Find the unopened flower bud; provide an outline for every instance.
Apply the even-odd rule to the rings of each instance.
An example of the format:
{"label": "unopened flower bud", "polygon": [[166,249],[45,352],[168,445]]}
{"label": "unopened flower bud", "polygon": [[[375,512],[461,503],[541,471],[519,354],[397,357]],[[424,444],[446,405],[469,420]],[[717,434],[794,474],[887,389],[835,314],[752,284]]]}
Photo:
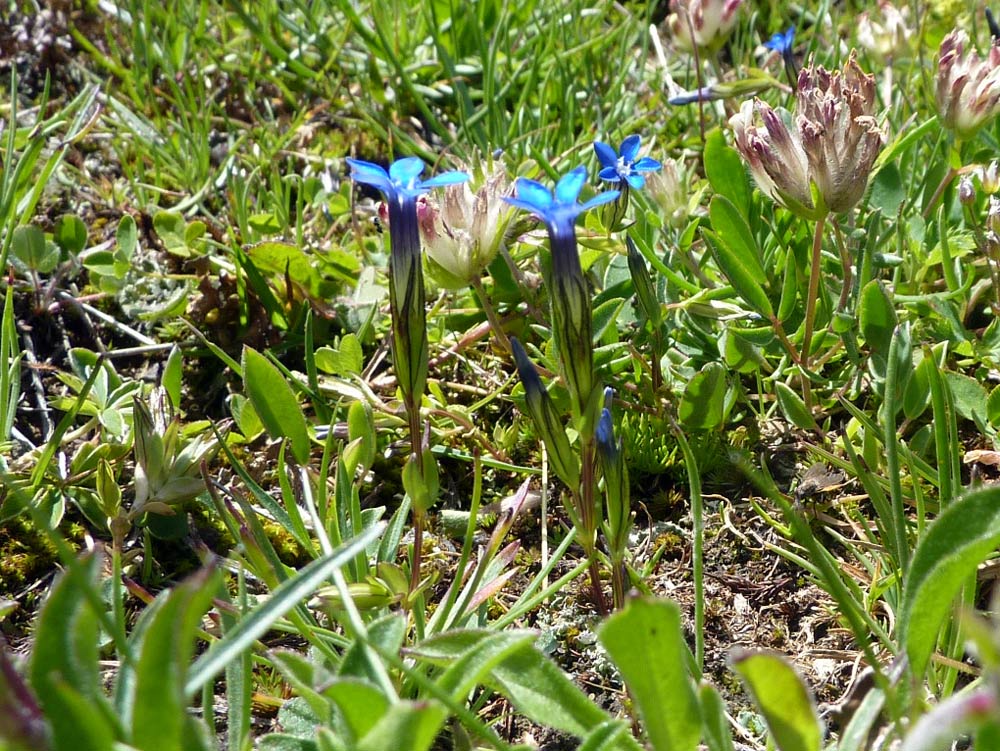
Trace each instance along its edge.
{"label": "unopened flower bud", "polygon": [[989,201],[989,205],[987,215],[987,225],[995,234],[1000,235],[1000,200],[995,196],[990,196]]}
{"label": "unopened flower bud", "polygon": [[994,159],[989,165],[983,166],[977,169],[976,173],[984,190],[987,194],[992,195],[1000,191],[1000,169],[998,169],[998,162]]}
{"label": "unopened flower bud", "polygon": [[511,337],[511,346],[519,376],[525,391],[525,404],[527,412],[546,447],[553,468],[558,476],[567,486],[574,490],[578,487],[580,479],[579,463],[571,449],[564,427],[556,409],[542,383],[533,364],[516,337]]}
{"label": "unopened flower bud", "polygon": [[960,202],[964,205],[970,205],[974,203],[976,199],[976,190],[972,179],[970,175],[963,175],[960,180],[958,186],[958,195]]}
{"label": "unopened flower bud", "polygon": [[738,18],[738,12],[745,0],[674,0],[671,6],[673,12],[667,17],[666,22],[678,47],[690,51],[696,48],[701,52],[714,53],[722,46],[734,27]]}
{"label": "unopened flower bud", "polygon": [[877,12],[864,12],[859,18],[856,38],[858,45],[876,57],[884,61],[896,57],[907,51],[912,30],[908,24],[909,7],[898,8],[887,0],[883,0],[879,3]]}
{"label": "unopened flower bud", "polygon": [[676,226],[681,225],[688,220],[688,177],[680,163],[672,159],[663,159],[662,170],[650,174],[647,178],[647,194],[654,202],[661,218],[666,225]]}

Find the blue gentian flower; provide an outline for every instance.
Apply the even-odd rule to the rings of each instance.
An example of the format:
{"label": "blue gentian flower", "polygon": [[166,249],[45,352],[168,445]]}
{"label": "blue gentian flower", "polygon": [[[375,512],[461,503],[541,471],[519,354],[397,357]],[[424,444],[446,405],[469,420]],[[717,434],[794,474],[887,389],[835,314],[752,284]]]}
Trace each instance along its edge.
{"label": "blue gentian flower", "polygon": [[515,184],[516,197],[504,197],[507,203],[533,213],[545,223],[550,235],[569,236],[575,240],[575,220],[584,211],[615,200],[619,194],[618,190],[606,191],[581,204],[577,200],[587,176],[587,169],[581,165],[569,172],[558,181],[554,192],[538,182],[525,178],[518,178]]}
{"label": "blue gentian flower", "polygon": [[641,173],[661,169],[661,163],[649,157],[644,157],[637,159],[641,141],[640,135],[633,134],[624,139],[618,152],[607,144],[598,141],[594,141],[594,149],[603,168],[598,175],[601,179],[618,183],[625,182],[632,188],[641,189],[645,183],[645,178]]}
{"label": "blue gentian flower", "polygon": [[537,215],[546,225],[549,236],[552,259],[552,270],[547,282],[549,288],[553,335],[559,351],[564,376],[571,395],[575,414],[585,414],[594,384],[593,361],[591,295],[580,264],[575,235],[575,220],[584,211],[613,201],[620,195],[618,190],[606,191],[581,204],[577,200],[587,176],[586,168],[580,165],[558,181],[554,192],[536,181],[520,177],[515,184],[517,196],[504,198],[508,203]]}
{"label": "blue gentian flower", "polygon": [[768,49],[778,52],[783,58],[787,58],[791,54],[795,33],[795,27],[791,26],[784,32],[777,32],[763,45]]}
{"label": "blue gentian flower", "polygon": [[350,158],[345,159],[351,168],[351,177],[354,181],[372,186],[382,192],[388,204],[408,202],[413,201],[433,188],[466,182],[471,178],[467,173],[456,171],[444,172],[426,180],[419,179],[426,166],[419,157],[408,157],[397,160],[391,164],[387,172],[381,165]]}
{"label": "blue gentian flower", "polygon": [[777,52],[781,55],[789,82],[793,89],[796,89],[798,70],[795,60],[793,49],[795,31],[795,27],[791,26],[784,32],[776,32],[764,45],[766,48]]}
{"label": "blue gentian flower", "polygon": [[445,172],[425,180],[419,179],[426,166],[420,158],[408,157],[394,161],[387,170],[376,164],[350,158],[346,160],[351,169],[351,177],[354,181],[374,187],[382,193],[388,206],[390,245],[389,286],[393,336],[393,362],[399,386],[411,420],[411,434],[416,435],[416,415],[426,382],[428,363],[428,347],[426,327],[425,294],[421,259],[417,199],[433,188],[461,183],[471,179],[465,172]]}

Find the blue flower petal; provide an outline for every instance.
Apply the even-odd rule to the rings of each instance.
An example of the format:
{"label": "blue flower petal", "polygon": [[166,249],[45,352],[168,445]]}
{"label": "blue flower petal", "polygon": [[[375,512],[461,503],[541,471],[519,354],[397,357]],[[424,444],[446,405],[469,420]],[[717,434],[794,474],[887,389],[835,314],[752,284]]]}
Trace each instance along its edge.
{"label": "blue flower petal", "polygon": [[637,134],[633,134],[624,139],[621,145],[620,152],[622,160],[626,163],[631,163],[635,161],[639,151],[641,141],[641,137]]}
{"label": "blue flower petal", "polygon": [[609,166],[601,170],[598,175],[599,178],[604,180],[618,182],[620,181],[621,177],[616,166]]}
{"label": "blue flower petal", "polygon": [[394,193],[394,188],[388,173],[380,165],[347,157],[346,161],[351,169],[351,179],[359,183],[369,185],[385,193]]}
{"label": "blue flower petal", "polygon": [[[617,164],[618,156],[613,147],[603,142],[595,141],[594,146],[595,151],[601,165],[605,168],[601,173],[602,177],[604,172],[608,169],[615,169]],[[607,180],[612,178],[603,178]]]}
{"label": "blue flower petal", "polygon": [[552,193],[547,187],[536,181],[526,178],[518,178],[515,184],[517,199],[531,206],[534,210],[543,212],[548,210],[553,204],[553,198]]}
{"label": "blue flower petal", "polygon": [[610,190],[601,193],[592,198],[579,206],[579,211],[582,212],[590,209],[616,200],[620,196],[620,191],[616,190]]}
{"label": "blue flower petal", "polygon": [[394,183],[400,187],[409,188],[413,186],[425,168],[424,162],[418,157],[407,157],[395,161],[389,168],[389,175]]}
{"label": "blue flower petal", "polygon": [[628,182],[629,186],[635,189],[640,189],[644,187],[645,183],[645,178],[636,172],[632,172],[625,177],[626,181]]}
{"label": "blue flower petal", "polygon": [[585,166],[580,165],[563,176],[557,184],[554,193],[556,202],[562,204],[571,204],[575,203],[584,184],[587,178],[587,171]]}
{"label": "blue flower petal", "polygon": [[464,183],[471,179],[469,174],[459,171],[451,171],[438,174],[420,183],[420,187],[426,189]]}
{"label": "blue flower petal", "polygon": [[778,32],[772,35],[770,39],[764,43],[765,47],[784,55],[789,53],[794,43],[795,27],[792,26],[784,32]]}
{"label": "blue flower petal", "polygon": [[595,433],[596,440],[607,453],[613,453],[615,446],[612,417],[610,411],[606,408],[602,408],[601,415]]}
{"label": "blue flower petal", "polygon": [[530,201],[519,198],[505,196],[501,199],[506,203],[510,205],[524,210],[535,215],[541,219],[547,220],[547,210]]}
{"label": "blue flower petal", "polygon": [[649,157],[643,157],[632,165],[632,169],[638,172],[659,170],[662,166],[660,162]]}

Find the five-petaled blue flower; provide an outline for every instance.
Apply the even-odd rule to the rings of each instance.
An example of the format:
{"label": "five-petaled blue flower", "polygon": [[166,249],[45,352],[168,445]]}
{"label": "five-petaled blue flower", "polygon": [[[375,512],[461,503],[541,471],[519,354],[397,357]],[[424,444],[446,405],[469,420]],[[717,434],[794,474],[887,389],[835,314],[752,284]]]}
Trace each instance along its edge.
{"label": "five-petaled blue flower", "polygon": [[620,192],[616,190],[606,191],[595,196],[582,204],[576,201],[586,180],[588,170],[581,165],[568,173],[558,181],[554,192],[538,182],[525,178],[518,178],[515,184],[516,197],[504,197],[507,203],[535,214],[545,223],[550,234],[559,237],[574,236],[574,226],[576,218],[585,211],[595,207],[615,200]]}
{"label": "five-petaled blue flower", "polygon": [[795,31],[795,27],[791,26],[784,32],[777,32],[763,45],[768,49],[772,50],[781,54],[784,59],[790,55],[794,41]]}
{"label": "five-petaled blue flower", "polygon": [[598,175],[601,179],[618,183],[625,181],[631,188],[640,189],[645,185],[645,178],[641,173],[661,169],[661,163],[649,157],[644,157],[637,159],[641,141],[640,136],[633,134],[624,139],[617,153],[612,146],[598,141],[594,142],[594,149],[603,168]]}
{"label": "five-petaled blue flower", "polygon": [[444,172],[426,180],[419,179],[426,166],[419,157],[397,159],[387,170],[378,165],[350,158],[346,160],[351,168],[351,177],[354,181],[372,186],[382,193],[388,206],[390,245],[389,274],[389,292],[392,323],[392,348],[397,380],[411,419],[411,435],[417,435],[418,406],[425,387],[428,364],[428,346],[426,326],[425,295],[422,269],[417,199],[432,188],[462,183],[470,179],[465,172]]}
{"label": "five-petaled blue flower", "polygon": [[372,186],[382,192],[387,202],[402,204],[416,199],[433,188],[466,182],[470,179],[468,174],[456,171],[444,172],[426,180],[419,179],[426,166],[419,157],[408,157],[397,160],[391,164],[388,171],[376,164],[350,158],[345,159],[351,168],[351,177],[354,181]]}

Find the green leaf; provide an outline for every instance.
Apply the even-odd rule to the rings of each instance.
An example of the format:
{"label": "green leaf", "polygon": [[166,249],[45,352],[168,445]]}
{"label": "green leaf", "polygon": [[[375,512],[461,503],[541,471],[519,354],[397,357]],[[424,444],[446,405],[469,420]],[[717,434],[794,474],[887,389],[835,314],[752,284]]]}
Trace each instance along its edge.
{"label": "green leaf", "polygon": [[703,723],[703,731],[704,739],[709,751],[733,751],[734,748],[726,712],[726,707],[718,691],[711,685],[703,682],[698,689],[698,693]]}
{"label": "green leaf", "polygon": [[167,394],[174,409],[179,411],[181,402],[182,372],[183,362],[180,348],[175,344],[171,349],[162,372],[161,383]]}
{"label": "green leaf", "polygon": [[[384,653],[397,653],[401,649],[406,633],[406,625],[404,616],[391,613],[368,624],[366,641]],[[355,677],[375,683],[379,680],[379,667],[371,664],[372,650],[359,640],[355,640],[347,650],[339,667],[338,674],[343,677]]]}
{"label": "green leaf", "polygon": [[353,735],[352,741],[365,736],[375,727],[382,716],[387,712],[389,703],[384,694],[371,684],[357,679],[341,678],[325,689],[322,694],[336,704],[348,728]]}
{"label": "green leaf", "polygon": [[160,210],[154,216],[153,221],[154,229],[168,252],[183,257],[188,257],[192,255],[185,240],[186,222],[182,214],[175,212],[164,211]]}
{"label": "green leaf", "polygon": [[[609,719],[608,715],[590,700],[558,667],[535,648],[522,649],[510,656],[494,669],[492,674],[501,692],[510,699],[517,709],[531,720],[581,737]],[[638,750],[639,746],[630,736],[619,740],[617,748]]]}
{"label": "green leaf", "polygon": [[713,190],[730,201],[743,217],[748,216],[751,202],[751,188],[743,161],[738,152],[727,144],[722,128],[715,128],[707,134],[704,155],[704,163],[706,175]]}
{"label": "green leaf", "polygon": [[891,340],[898,321],[891,298],[880,280],[872,280],[862,289],[858,307],[860,329],[871,352],[879,357],[884,363],[888,356]]}
{"label": "green leaf", "polygon": [[[718,211],[720,225],[725,226],[728,236],[724,238],[715,230],[701,229],[703,234],[721,270],[737,293],[747,304],[759,314],[768,319],[773,318],[773,307],[761,284],[764,277],[762,266],[751,237],[749,247],[745,242],[749,233],[749,229],[737,214],[734,218],[732,208]],[[723,198],[717,195],[712,201],[712,205],[733,205]],[[726,219],[738,219],[734,225],[726,225]]]}
{"label": "green leaf", "polygon": [[775,389],[776,397],[782,412],[788,421],[795,426],[804,430],[815,430],[818,426],[813,416],[800,396],[783,382],[775,382]]}
{"label": "green leaf", "polygon": [[[286,277],[311,295],[316,296],[322,295],[327,287],[316,268],[316,257],[299,246],[279,241],[265,241],[244,247],[246,253],[252,260],[257,269],[266,274]],[[267,232],[278,231],[282,228],[263,230]]]}
{"label": "green leaf", "polygon": [[733,668],[740,675],[764,718],[778,751],[820,751],[822,732],[811,694],[799,676],[787,661],[779,655],[763,652],[751,652],[744,650],[735,650],[732,657]]}
{"label": "green leaf", "polygon": [[923,677],[942,625],[963,585],[974,579],[977,566],[993,553],[1000,541],[1000,487],[990,486],[970,492],[951,502],[928,528],[914,551],[904,583],[903,600],[899,620],[900,641],[905,648],[914,676]]}
{"label": "green leaf", "polygon": [[261,738],[257,746],[260,751],[317,751],[318,747],[315,741],[309,739],[305,739],[286,733],[272,733]]}
{"label": "green leaf", "polygon": [[697,747],[701,734],[701,719],[693,682],[688,672],[689,654],[682,631],[680,609],[675,603],[660,599],[644,598],[630,601],[624,610],[612,615],[599,630],[599,638],[620,672],[635,702],[653,748],[675,751],[691,751]]}
{"label": "green leaf", "polygon": [[53,235],[55,243],[65,252],[73,256],[78,255],[87,245],[87,229],[82,219],[74,214],[64,214],[56,222]]}
{"label": "green leaf", "polygon": [[908,382],[904,393],[902,407],[904,416],[911,421],[919,417],[929,406],[931,397],[930,374],[934,367],[934,363],[931,358],[926,356],[921,358]]}
{"label": "green leaf", "polygon": [[688,383],[685,389],[678,408],[678,417],[682,425],[689,430],[711,430],[722,424],[725,416],[726,371],[722,363],[712,362],[705,365]]}
{"label": "green leaf", "polygon": [[330,553],[309,563],[271,592],[270,597],[243,617],[236,626],[198,658],[188,676],[185,693],[189,696],[199,691],[204,684],[215,677],[229,661],[236,658],[269,630],[276,621],[315,592],[334,570],[342,567],[378,537],[385,525],[380,523],[367,529]]}
{"label": "green leaf", "polygon": [[288,438],[296,461],[301,465],[307,464],[310,450],[310,441],[305,417],[292,389],[279,370],[261,354],[248,347],[244,347],[242,364],[244,383],[249,399],[266,430],[274,438]]}
{"label": "green leaf", "polygon": [[620,720],[608,720],[597,726],[585,737],[577,748],[577,751],[609,751],[620,747],[621,740],[631,732],[626,723]]}
{"label": "green leaf", "polygon": [[880,170],[872,181],[870,204],[881,211],[886,217],[895,218],[900,206],[906,198],[906,194],[902,176],[898,168],[894,163],[890,163]]}
{"label": "green leaf", "polygon": [[720,342],[720,353],[724,358],[727,366],[732,369],[744,374],[758,372],[765,361],[758,348],[752,342],[740,335],[739,331],[734,327],[727,327],[722,334]]}
{"label": "green leaf", "polygon": [[777,315],[778,320],[785,322],[794,314],[798,313],[799,309],[796,304],[799,294],[798,268],[795,253],[787,251],[781,293]]}
{"label": "green leaf", "polygon": [[531,645],[537,636],[533,632],[522,630],[512,630],[500,632],[485,632],[477,644],[463,652],[437,681],[438,685],[450,692],[455,700],[460,700],[487,677],[491,670],[510,659],[522,649],[531,650]]}
{"label": "green leaf", "polygon": [[593,323],[592,328],[593,336],[592,338],[595,343],[600,343],[610,328],[614,327],[620,316],[620,313],[626,301],[624,298],[614,298],[603,302],[593,310],[592,319]]}
{"label": "green leaf", "polygon": [[98,663],[98,619],[87,600],[86,590],[99,590],[100,560],[97,555],[90,555],[74,570],[69,570],[58,577],[39,615],[34,634],[34,642],[29,669],[31,683],[43,711],[50,724],[56,748],[69,748],[99,751],[109,748],[118,733],[103,692]]}
{"label": "green leaf", "polygon": [[363,352],[360,342],[355,334],[350,333],[343,336],[336,348],[326,346],[318,348],[315,352],[315,362],[317,367],[324,372],[334,375],[347,377],[360,374],[364,365]]}
{"label": "green leaf", "polygon": [[251,402],[244,396],[240,394],[232,394],[230,401],[230,412],[240,432],[248,439],[255,439],[265,428]]}
{"label": "green leaf", "polygon": [[986,422],[988,414],[988,396],[984,387],[976,380],[964,374],[950,371],[943,372],[945,381],[952,395],[955,409],[958,415],[965,419],[981,424]]}
{"label": "green leaf", "polygon": [[129,705],[130,744],[143,751],[173,751],[180,748],[188,748],[187,709],[188,702],[184,690],[185,676],[194,648],[195,633],[221,584],[221,575],[206,568],[160,595],[142,616],[144,623],[136,629],[139,636],[138,662],[136,666]]}
{"label": "green leaf", "polygon": [[23,225],[15,228],[13,233],[11,249],[13,256],[21,262],[27,269],[43,274],[51,273],[59,262],[59,250],[54,244],[50,244],[41,228],[35,225]]}
{"label": "green leaf", "polygon": [[131,260],[138,245],[138,231],[134,218],[129,214],[124,214],[120,220],[116,232],[116,240],[117,246],[116,253],[126,260]]}
{"label": "green leaf", "polygon": [[385,751],[389,749],[407,749],[407,751],[425,751],[430,748],[448,715],[444,707],[434,701],[422,701],[418,702],[402,701],[392,705],[375,726],[356,746],[356,751]]}

